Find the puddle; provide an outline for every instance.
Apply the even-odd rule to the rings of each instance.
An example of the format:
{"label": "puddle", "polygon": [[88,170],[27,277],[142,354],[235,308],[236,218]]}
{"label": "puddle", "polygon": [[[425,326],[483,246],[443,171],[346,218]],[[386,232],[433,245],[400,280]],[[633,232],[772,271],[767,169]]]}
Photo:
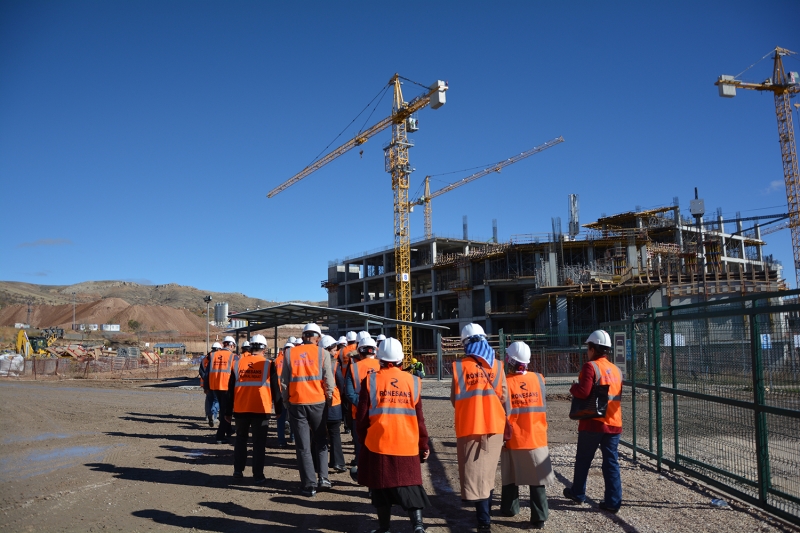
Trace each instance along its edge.
{"label": "puddle", "polygon": [[104,456],[111,446],[72,446],[49,449],[45,451],[35,450],[29,451],[23,456],[17,455],[0,459],[0,480],[7,481],[14,479],[24,479],[45,474],[49,474],[59,469],[70,468],[89,462],[96,461]]}
{"label": "puddle", "polygon": [[96,446],[77,446],[54,450],[46,453],[40,453],[32,452],[28,454],[27,460],[32,461],[50,461],[60,459],[70,459],[76,457],[86,457],[100,454],[110,447],[106,446],[104,447]]}
{"label": "puddle", "polygon": [[30,437],[20,437],[16,436],[3,439],[3,444],[11,444],[21,442],[36,441],[40,441],[60,439],[69,438],[76,435],[70,434],[50,433],[46,433]]}

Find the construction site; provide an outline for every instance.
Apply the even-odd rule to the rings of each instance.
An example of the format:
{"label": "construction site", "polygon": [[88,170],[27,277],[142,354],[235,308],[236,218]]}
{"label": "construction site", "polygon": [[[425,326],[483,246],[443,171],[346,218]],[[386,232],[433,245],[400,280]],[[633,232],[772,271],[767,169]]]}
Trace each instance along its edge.
{"label": "construction site", "polygon": [[[724,220],[721,213],[709,220],[700,214],[693,219],[683,216],[676,197],[674,206],[615,214],[583,225],[579,232],[577,196],[570,195],[571,214],[568,234],[561,233],[560,219],[553,219],[552,233],[515,235],[506,243],[469,240],[466,222],[463,240],[433,237],[410,244],[412,321],[449,326],[449,336],[457,337],[462,326],[471,322],[481,324],[488,333],[534,333],[550,344],[580,344],[587,333],[600,323],[621,320],[648,308],[682,304],[786,289],[781,264],[764,254],[765,236],[789,215],[782,214]],[[328,306],[395,318],[396,274],[393,250],[389,249],[329,264],[327,278],[321,284],[328,289]],[[414,331],[414,351],[434,350],[434,336],[427,330]],[[339,333],[353,328],[352,324],[340,323]]]}

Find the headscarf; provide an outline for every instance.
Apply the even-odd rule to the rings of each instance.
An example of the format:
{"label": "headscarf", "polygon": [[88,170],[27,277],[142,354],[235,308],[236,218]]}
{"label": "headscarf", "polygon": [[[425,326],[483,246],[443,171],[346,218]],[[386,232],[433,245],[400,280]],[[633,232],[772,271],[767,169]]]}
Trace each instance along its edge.
{"label": "headscarf", "polygon": [[487,362],[490,368],[493,367],[495,359],[495,352],[490,346],[485,337],[478,335],[468,338],[465,348],[465,355],[470,355],[482,359]]}

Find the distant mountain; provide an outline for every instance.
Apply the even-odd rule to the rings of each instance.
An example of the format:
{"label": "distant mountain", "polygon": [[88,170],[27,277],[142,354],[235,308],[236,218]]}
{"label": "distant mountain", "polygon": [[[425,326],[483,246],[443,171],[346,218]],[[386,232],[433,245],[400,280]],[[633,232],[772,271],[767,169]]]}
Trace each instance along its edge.
{"label": "distant mountain", "polygon": [[[207,295],[212,295],[212,314],[214,302],[228,302],[230,313],[272,306],[280,303],[249,297],[241,293],[224,293],[205,291],[192,287],[170,283],[162,285],[146,285],[125,281],[88,281],[71,285],[40,285],[18,282],[0,281],[0,306],[5,307],[15,304],[50,305],[72,305],[74,300],[76,304],[88,303],[110,298],[118,298],[131,305],[166,306],[186,310],[193,314],[200,316],[205,315],[206,305],[202,299]],[[323,302],[306,302],[317,305],[327,305]]]}

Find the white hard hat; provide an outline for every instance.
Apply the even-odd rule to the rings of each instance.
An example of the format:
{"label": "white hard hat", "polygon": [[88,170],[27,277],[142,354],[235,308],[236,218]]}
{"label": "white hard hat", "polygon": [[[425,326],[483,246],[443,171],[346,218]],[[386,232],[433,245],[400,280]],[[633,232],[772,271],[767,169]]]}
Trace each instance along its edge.
{"label": "white hard hat", "polygon": [[[267,342],[264,336],[259,334],[255,334],[251,339],[251,341],[252,345],[261,345],[262,349],[266,346]],[[254,349],[260,349],[258,348],[257,348],[254,346]]]}
{"label": "white hard hat", "polygon": [[530,364],[531,352],[529,346],[525,343],[521,341],[514,342],[507,348],[506,352],[509,357],[522,364]]}
{"label": "white hard hat", "polygon": [[296,342],[296,337],[292,336],[290,336],[287,342],[292,344],[293,346]]}
{"label": "white hard hat", "polygon": [[222,345],[218,342],[216,342],[212,344],[212,348],[215,349],[222,349]]}
{"label": "white hard hat", "polygon": [[327,349],[331,347],[332,345],[336,345],[336,340],[331,336],[327,335],[323,335],[320,341],[320,345],[323,349]]}
{"label": "white hard hat", "polygon": [[362,339],[358,342],[358,347],[359,351],[362,347],[370,347],[377,348],[377,344],[376,344],[375,340],[370,337],[366,337]]}
{"label": "white hard hat", "polygon": [[296,338],[293,345],[298,346],[303,344],[303,342],[302,338]]}
{"label": "white hard hat", "polygon": [[376,341],[379,342],[386,340],[387,338],[385,335],[381,334],[376,337]]}
{"label": "white hard hat", "polygon": [[244,341],[241,346],[243,348],[249,347],[250,346],[250,342],[246,341]]}
{"label": "white hard hat", "polygon": [[347,340],[345,336],[340,336],[337,342],[338,344],[342,344],[343,345],[347,344]]}
{"label": "white hard hat", "polygon": [[293,342],[289,341],[284,345],[284,348],[290,348],[295,346],[295,344]]}
{"label": "white hard hat", "polygon": [[349,342],[353,342],[358,340],[356,332],[352,331],[348,331],[346,335],[346,340]]}
{"label": "white hard hat", "polygon": [[591,343],[601,346],[612,348],[611,340],[609,335],[606,331],[602,330],[596,330],[590,334],[585,342],[586,344]]}
{"label": "white hard hat", "polygon": [[357,335],[356,339],[360,346],[361,341],[366,338],[371,338],[371,335],[366,331],[360,331]]}
{"label": "white hard hat", "polygon": [[485,337],[486,335],[482,327],[479,324],[472,323],[465,325],[461,332],[461,337],[462,343],[466,340],[474,336],[480,335]]}
{"label": "white hard hat", "polygon": [[305,335],[310,332],[315,334],[319,336],[321,336],[321,330],[319,326],[315,323],[312,322],[305,325],[303,329],[303,335]]}
{"label": "white hard hat", "polygon": [[401,342],[394,338],[386,338],[378,350],[377,359],[387,362],[399,362],[403,360],[404,356]]}
{"label": "white hard hat", "polygon": [[236,344],[236,340],[231,336],[225,336],[223,340],[223,344],[225,343],[229,343]]}

